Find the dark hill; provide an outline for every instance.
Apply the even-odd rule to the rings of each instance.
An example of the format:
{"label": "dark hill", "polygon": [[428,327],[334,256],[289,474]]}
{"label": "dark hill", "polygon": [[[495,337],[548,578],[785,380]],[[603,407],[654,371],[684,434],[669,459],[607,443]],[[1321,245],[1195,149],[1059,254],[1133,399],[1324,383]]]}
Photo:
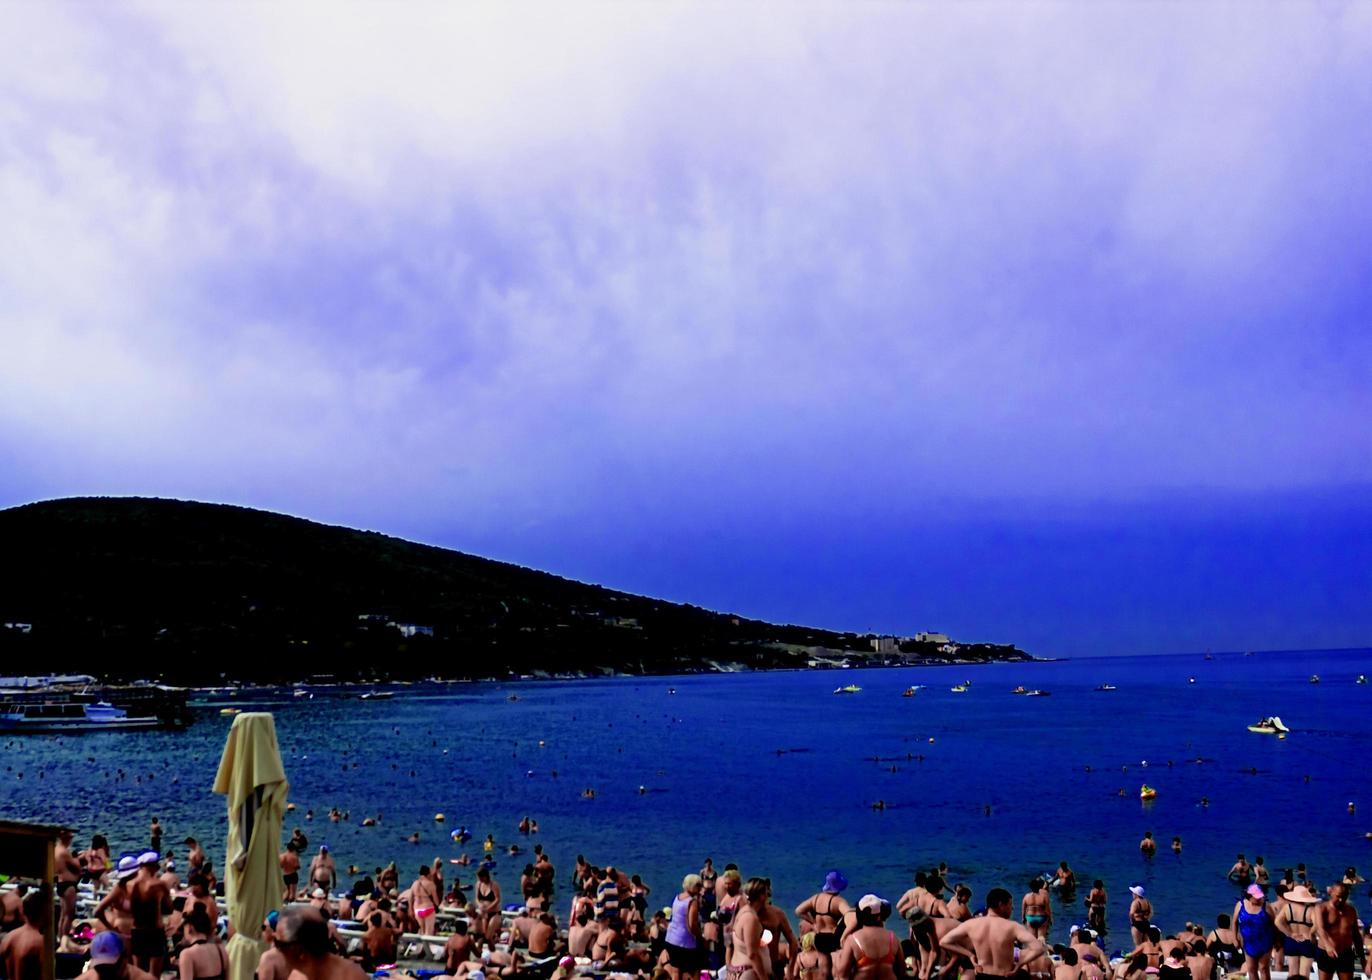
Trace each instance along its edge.
{"label": "dark hill", "polygon": [[[494,676],[514,673],[613,670],[637,673],[712,669],[709,660],[758,667],[804,666],[807,647],[864,654],[872,649],[866,636],[767,623],[591,586],[525,568],[380,535],[234,506],[142,498],[72,498],[0,510],[0,623],[32,624],[30,630],[0,627],[0,674],[72,671],[122,677],[161,677],[181,683],[218,683],[220,679],[291,680],[327,674],[350,680],[361,677]],[[983,657],[1018,655],[1012,648],[979,648]],[[407,637],[404,625],[423,627]]]}

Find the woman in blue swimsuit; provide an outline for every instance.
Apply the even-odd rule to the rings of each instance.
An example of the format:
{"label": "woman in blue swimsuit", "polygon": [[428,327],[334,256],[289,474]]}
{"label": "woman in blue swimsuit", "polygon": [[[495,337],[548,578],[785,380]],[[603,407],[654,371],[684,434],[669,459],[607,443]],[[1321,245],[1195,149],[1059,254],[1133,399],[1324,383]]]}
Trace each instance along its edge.
{"label": "woman in blue swimsuit", "polygon": [[1263,889],[1257,884],[1248,885],[1245,896],[1235,907],[1234,923],[1245,957],[1244,970],[1249,980],[1271,980],[1270,957],[1278,935],[1271,915],[1266,905]]}

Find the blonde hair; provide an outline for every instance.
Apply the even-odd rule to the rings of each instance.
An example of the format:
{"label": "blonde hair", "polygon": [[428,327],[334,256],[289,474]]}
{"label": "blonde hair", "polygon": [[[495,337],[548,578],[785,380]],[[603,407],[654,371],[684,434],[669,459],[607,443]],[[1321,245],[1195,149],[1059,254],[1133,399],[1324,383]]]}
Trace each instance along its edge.
{"label": "blonde hair", "polygon": [[688,892],[696,886],[702,884],[702,879],[698,874],[690,873],[683,878],[682,885],[682,890]]}
{"label": "blonde hair", "polygon": [[809,951],[813,950],[815,941],[815,933],[812,931],[803,934],[800,938],[800,944],[802,951]]}

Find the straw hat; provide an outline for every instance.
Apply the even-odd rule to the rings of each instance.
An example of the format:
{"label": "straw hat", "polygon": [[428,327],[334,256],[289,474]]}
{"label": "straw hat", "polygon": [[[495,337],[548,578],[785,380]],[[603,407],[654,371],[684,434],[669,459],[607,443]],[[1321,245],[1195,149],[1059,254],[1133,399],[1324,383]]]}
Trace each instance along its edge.
{"label": "straw hat", "polygon": [[1318,904],[1321,900],[1311,892],[1307,884],[1302,883],[1296,885],[1287,891],[1284,896],[1287,901],[1302,904]]}

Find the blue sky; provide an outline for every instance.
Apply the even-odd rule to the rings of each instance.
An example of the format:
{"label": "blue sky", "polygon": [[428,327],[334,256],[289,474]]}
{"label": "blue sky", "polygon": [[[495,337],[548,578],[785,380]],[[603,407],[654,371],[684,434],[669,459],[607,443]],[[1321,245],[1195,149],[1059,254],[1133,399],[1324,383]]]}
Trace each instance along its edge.
{"label": "blue sky", "polygon": [[636,591],[772,619],[898,632],[934,628],[1054,655],[1369,644],[1372,629],[1372,127],[1372,8],[1360,4],[1214,5],[655,5],[3,6],[0,31],[26,40],[0,66],[0,506],[71,494],[142,494],[234,502],[393,533]]}

